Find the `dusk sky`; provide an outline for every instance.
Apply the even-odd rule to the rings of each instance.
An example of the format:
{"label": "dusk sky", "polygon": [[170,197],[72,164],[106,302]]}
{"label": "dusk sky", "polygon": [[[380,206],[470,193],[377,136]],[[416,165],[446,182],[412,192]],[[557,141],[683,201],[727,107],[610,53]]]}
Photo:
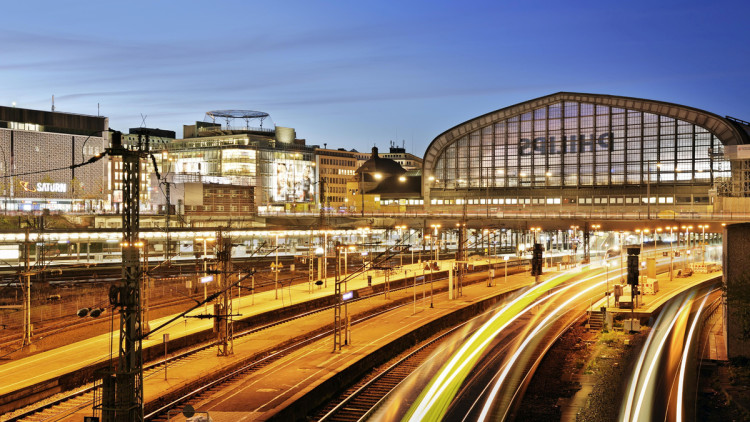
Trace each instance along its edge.
{"label": "dusk sky", "polygon": [[448,128],[487,112],[560,91],[621,95],[678,103],[750,121],[750,7],[746,1],[575,1],[376,1],[265,1],[208,2],[204,1],[43,2],[30,0],[4,3],[0,61],[0,105],[49,110],[53,94],[57,111],[97,115],[97,102],[112,128],[123,131],[142,125],[142,114],[148,127],[175,130],[181,138],[182,125],[204,120],[206,111],[226,108],[267,111],[275,124],[294,128],[307,143],[367,151],[374,145],[386,150],[391,139],[421,157],[430,141]]}

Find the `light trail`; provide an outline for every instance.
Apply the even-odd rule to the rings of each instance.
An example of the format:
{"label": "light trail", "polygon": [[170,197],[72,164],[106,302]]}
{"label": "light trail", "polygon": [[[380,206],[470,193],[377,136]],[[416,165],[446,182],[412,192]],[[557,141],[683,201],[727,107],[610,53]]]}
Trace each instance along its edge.
{"label": "light trail", "polygon": [[[505,366],[500,376],[495,383],[486,400],[482,410],[478,419],[479,422],[485,421],[500,388],[511,368],[520,355],[532,340],[550,321],[554,317],[571,303],[591,290],[606,283],[607,279],[596,283],[577,293],[557,307],[554,311],[550,313],[539,323],[531,334],[527,336],[521,345],[511,357]],[[500,420],[504,420],[507,413],[507,408],[506,412]]]}
{"label": "light trail", "polygon": [[[635,390],[637,386],[637,374],[640,374],[642,368],[644,363],[647,352],[655,335],[655,330],[652,329],[649,333],[638,360],[630,382],[630,387],[628,393],[624,411],[621,411],[621,422],[627,422],[626,416],[630,415],[632,408],[633,400],[635,396]],[[664,310],[663,312],[660,312],[653,326],[656,327],[660,325],[661,321],[665,314]]]}
{"label": "light trail", "polygon": [[[551,289],[572,278],[575,274],[569,272],[549,279],[525,292],[504,307],[487,322],[475,332],[441,369],[437,376],[433,379],[404,417],[407,421],[439,420],[443,417],[458,388],[483,352],[495,336],[521,315],[527,311],[538,297]],[[595,276],[573,283],[570,287],[592,280]]]}
{"label": "light trail", "polygon": [[652,354],[652,358],[645,377],[643,381],[642,386],[635,408],[632,420],[639,420],[640,413],[643,406],[645,395],[655,369],[661,356],[661,352],[674,326],[682,313],[688,310],[691,303],[688,299],[692,299],[694,294],[692,292],[688,298],[684,299],[682,304],[675,314],[667,329],[663,332],[656,349],[655,353]]}
{"label": "light trail", "polygon": [[[683,312],[687,309],[691,302],[694,292],[691,292],[687,297],[683,298],[681,302],[674,301],[670,307],[661,313],[649,335],[647,342],[644,346],[634,373],[631,379],[631,387],[629,390],[625,411],[621,415],[621,421],[638,421],[643,404],[643,401],[655,368],[661,355],[661,352],[672,329]],[[665,331],[660,329],[662,315],[673,314],[672,318]],[[647,354],[651,356],[645,378],[641,379],[640,375]],[[658,343],[655,350],[652,350],[651,343],[656,336],[658,331],[659,335]],[[641,387],[634,407],[633,405],[636,393],[636,388]]]}
{"label": "light trail", "polygon": [[707,299],[714,289],[712,288],[704,297],[693,319],[685,344],[682,356],[679,374],[678,388],[676,408],[676,418],[677,422],[681,422],[683,418],[682,414],[683,404],[684,380],[690,346],[694,332],[703,310]]}

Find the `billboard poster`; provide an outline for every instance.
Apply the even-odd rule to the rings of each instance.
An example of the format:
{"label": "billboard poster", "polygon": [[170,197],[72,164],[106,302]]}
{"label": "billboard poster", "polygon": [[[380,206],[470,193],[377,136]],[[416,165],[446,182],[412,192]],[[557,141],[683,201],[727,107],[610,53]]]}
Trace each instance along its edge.
{"label": "billboard poster", "polygon": [[314,202],[315,198],[315,179],[314,169],[311,162],[296,160],[277,160],[274,164],[273,178],[274,194],[274,202]]}

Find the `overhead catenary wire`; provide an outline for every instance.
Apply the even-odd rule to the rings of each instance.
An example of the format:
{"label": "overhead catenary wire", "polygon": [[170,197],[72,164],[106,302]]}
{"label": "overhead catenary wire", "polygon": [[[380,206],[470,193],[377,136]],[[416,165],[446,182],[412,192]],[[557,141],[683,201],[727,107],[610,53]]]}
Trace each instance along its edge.
{"label": "overhead catenary wire", "polygon": [[102,158],[108,154],[105,152],[96,155],[84,162],[66,166],[50,169],[32,171],[21,173],[14,173],[10,175],[4,175],[0,176],[0,179],[14,178],[20,176],[32,175],[39,174],[49,173],[57,171],[72,169],[78,168],[90,164],[92,164],[98,161]]}

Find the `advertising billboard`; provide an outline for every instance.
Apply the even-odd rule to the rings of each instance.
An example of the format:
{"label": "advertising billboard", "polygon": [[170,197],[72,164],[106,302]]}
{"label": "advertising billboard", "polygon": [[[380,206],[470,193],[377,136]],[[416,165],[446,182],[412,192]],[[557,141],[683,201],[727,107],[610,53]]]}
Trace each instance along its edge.
{"label": "advertising billboard", "polygon": [[314,168],[311,162],[296,160],[278,160],[274,163],[273,170],[274,202],[314,202],[315,198],[315,180]]}

